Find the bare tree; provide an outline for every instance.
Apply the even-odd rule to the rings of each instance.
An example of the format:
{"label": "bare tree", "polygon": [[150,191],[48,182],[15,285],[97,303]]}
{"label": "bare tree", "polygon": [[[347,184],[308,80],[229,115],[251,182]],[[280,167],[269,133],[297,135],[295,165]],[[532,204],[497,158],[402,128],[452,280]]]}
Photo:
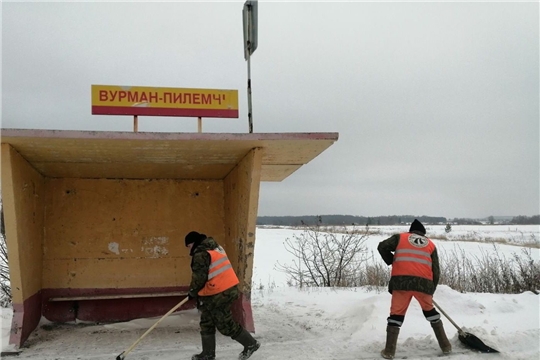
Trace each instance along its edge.
{"label": "bare tree", "polygon": [[5,239],[5,227],[4,220],[3,205],[0,200],[0,306],[5,307],[10,306],[12,299],[8,262],[7,245]]}
{"label": "bare tree", "polygon": [[353,227],[352,229],[337,229],[333,227],[321,227],[322,222],[320,216],[316,225],[305,225],[302,233],[286,239],[284,243],[286,250],[294,256],[293,264],[277,264],[275,268],[288,274],[289,278],[289,284],[294,286],[337,287],[359,286],[360,274],[362,267],[367,261],[367,249],[365,245],[368,235],[368,227],[363,231],[359,231]]}

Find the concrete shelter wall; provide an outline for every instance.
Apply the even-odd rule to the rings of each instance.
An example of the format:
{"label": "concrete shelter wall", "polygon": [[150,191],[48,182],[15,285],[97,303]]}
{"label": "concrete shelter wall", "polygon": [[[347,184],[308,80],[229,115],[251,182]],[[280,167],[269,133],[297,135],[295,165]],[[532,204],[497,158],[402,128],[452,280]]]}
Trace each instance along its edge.
{"label": "concrete shelter wall", "polygon": [[[281,181],[322,152],[338,138],[336,133],[276,134],[172,134],[6,129],[2,133],[2,187],[14,304],[14,313],[10,342],[20,346],[37,325],[41,315],[52,321],[120,321],[162,315],[179,301],[191,281],[190,258],[183,238],[192,229],[212,236],[225,247],[240,281],[241,297],[233,306],[233,315],[248,331],[255,331],[251,309],[251,285],[260,181]],[[147,293],[153,293],[149,302]]]}
{"label": "concrete shelter wall", "polygon": [[21,346],[38,324],[41,317],[42,261],[42,250],[44,215],[44,179],[10,144],[1,144],[1,180],[7,248],[9,260],[10,278],[12,292],[13,316],[9,343]]}
{"label": "concrete shelter wall", "polygon": [[225,193],[226,235],[229,243],[233,244],[227,252],[229,258],[234,267],[240,282],[239,287],[242,293],[239,300],[233,304],[233,316],[249,331],[254,332],[255,328],[251,306],[251,285],[253,269],[256,223],[257,217],[263,150],[259,148],[254,148],[245,156],[224,180]]}
{"label": "concrete shelter wall", "polygon": [[92,179],[59,178],[46,180],[47,196],[46,200],[43,287],[51,289],[72,288],[96,289],[105,288],[123,289],[128,288],[152,288],[182,286],[189,285],[191,275],[189,254],[184,244],[184,236],[191,230],[203,231],[219,238],[224,238],[224,196],[223,181]]}
{"label": "concrete shelter wall", "polygon": [[3,203],[6,229],[6,240],[8,251],[13,303],[21,303],[41,290],[42,286],[42,249],[44,214],[44,177],[32,167],[17,151],[8,144],[2,144],[2,199]]}
{"label": "concrete shelter wall", "polygon": [[248,153],[225,179],[225,203],[226,225],[227,237],[234,245],[231,250],[229,256],[235,268],[240,281],[240,290],[246,294],[250,294],[251,290],[251,284],[257,213],[260,182],[260,174],[262,153],[262,149],[257,148],[252,150]]}

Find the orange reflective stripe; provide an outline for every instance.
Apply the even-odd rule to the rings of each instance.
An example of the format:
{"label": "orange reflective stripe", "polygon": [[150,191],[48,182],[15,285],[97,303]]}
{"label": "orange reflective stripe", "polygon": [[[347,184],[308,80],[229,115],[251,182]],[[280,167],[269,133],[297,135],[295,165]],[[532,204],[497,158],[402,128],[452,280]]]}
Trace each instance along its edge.
{"label": "orange reflective stripe", "polygon": [[212,263],[211,264],[209,270],[208,280],[210,280],[224,271],[228,270],[228,269],[232,268],[232,266],[229,261],[227,257],[226,256]]}
{"label": "orange reflective stripe", "polygon": [[197,293],[201,296],[208,296],[217,294],[226,290],[238,284],[239,281],[225,252],[220,246],[216,249],[212,250],[207,250],[211,257],[211,262],[209,268],[208,278],[204,287]]}
{"label": "orange reflective stripe", "polygon": [[407,249],[397,249],[394,255],[394,261],[405,261],[418,262],[427,265],[431,267],[432,264],[431,255],[428,251],[423,250]]}
{"label": "orange reflective stripe", "polygon": [[433,278],[431,253],[435,250],[435,246],[429,238],[412,233],[404,233],[400,235],[400,240],[394,254],[391,276],[416,276],[432,280]]}

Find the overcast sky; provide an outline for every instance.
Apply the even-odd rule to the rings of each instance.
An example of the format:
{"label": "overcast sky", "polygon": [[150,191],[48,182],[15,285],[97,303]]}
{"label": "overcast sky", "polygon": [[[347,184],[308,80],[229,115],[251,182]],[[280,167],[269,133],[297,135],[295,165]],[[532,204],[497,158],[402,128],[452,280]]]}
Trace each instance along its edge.
{"label": "overcast sky", "polygon": [[[292,215],[347,214],[368,216],[389,215],[423,215],[453,217],[486,217],[490,215],[532,215],[540,213],[539,106],[539,3],[461,2],[299,2],[293,3],[260,1],[258,13],[258,47],[251,60],[254,132],[339,132],[339,141],[282,182],[261,184],[259,215]],[[242,14],[243,2],[172,2],[168,3],[108,2],[68,3],[2,2],[2,128],[133,131],[132,116],[91,116],[91,84],[222,89],[239,89],[240,119],[203,119],[203,132],[247,133],[247,64],[243,57]],[[194,118],[140,117],[138,131],[197,132],[197,122]]]}

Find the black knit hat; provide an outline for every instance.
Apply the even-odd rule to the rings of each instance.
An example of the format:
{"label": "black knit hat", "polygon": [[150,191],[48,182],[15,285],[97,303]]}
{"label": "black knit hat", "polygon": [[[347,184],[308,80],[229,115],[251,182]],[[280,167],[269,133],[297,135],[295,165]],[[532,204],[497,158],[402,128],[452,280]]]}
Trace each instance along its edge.
{"label": "black knit hat", "polygon": [[412,223],[410,227],[409,232],[415,232],[420,233],[423,235],[427,234],[426,233],[426,230],[422,223],[416,219],[412,222]]}
{"label": "black knit hat", "polygon": [[185,243],[186,247],[190,244],[195,243],[199,243],[206,238],[206,235],[205,234],[201,234],[195,231],[192,231],[186,235],[185,238]]}

